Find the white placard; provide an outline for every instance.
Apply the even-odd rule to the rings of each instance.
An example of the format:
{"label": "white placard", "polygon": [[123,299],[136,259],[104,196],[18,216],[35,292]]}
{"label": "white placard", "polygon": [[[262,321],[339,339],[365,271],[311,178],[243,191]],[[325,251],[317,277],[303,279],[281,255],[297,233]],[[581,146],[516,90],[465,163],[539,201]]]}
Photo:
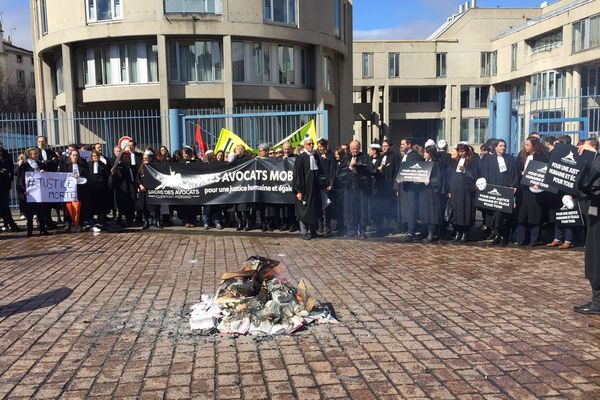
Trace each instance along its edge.
{"label": "white placard", "polygon": [[25,182],[27,194],[27,203],[57,203],[77,201],[77,180],[72,173],[44,172],[25,172]]}

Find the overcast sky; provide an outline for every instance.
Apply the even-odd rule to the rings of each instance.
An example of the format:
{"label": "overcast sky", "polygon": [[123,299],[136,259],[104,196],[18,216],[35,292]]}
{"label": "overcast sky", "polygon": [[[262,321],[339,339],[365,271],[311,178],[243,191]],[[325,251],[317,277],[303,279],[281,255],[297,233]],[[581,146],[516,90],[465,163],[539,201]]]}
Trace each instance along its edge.
{"label": "overcast sky", "polygon": [[[459,1],[453,0],[354,0],[354,39],[424,39],[445,21],[447,17],[458,10]],[[32,45],[31,25],[29,11],[29,0],[0,0],[0,11],[5,36],[11,36],[13,43],[18,46],[31,49]],[[538,7],[542,0],[478,0],[478,7]]]}

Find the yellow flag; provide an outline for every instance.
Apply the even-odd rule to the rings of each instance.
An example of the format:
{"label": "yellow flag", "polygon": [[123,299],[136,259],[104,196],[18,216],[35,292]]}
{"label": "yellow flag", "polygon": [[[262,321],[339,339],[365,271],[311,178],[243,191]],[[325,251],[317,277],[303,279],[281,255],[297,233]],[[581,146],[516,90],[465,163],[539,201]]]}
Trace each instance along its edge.
{"label": "yellow flag", "polygon": [[303,140],[307,137],[312,138],[314,144],[316,145],[317,141],[316,129],[314,120],[312,120],[306,124],[296,131],[272,147],[280,147],[287,141],[289,141],[293,148],[298,145],[301,145]]}
{"label": "yellow flag", "polygon": [[214,150],[216,154],[216,152],[222,150],[224,151],[226,155],[233,151],[237,145],[243,145],[247,150],[253,151],[253,149],[249,146],[238,136],[232,132],[224,128],[222,128]]}

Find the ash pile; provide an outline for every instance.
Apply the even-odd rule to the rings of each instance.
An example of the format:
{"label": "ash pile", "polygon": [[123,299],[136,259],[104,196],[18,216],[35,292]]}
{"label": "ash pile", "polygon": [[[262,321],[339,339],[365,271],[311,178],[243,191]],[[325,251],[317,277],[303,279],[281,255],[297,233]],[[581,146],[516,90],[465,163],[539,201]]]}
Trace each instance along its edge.
{"label": "ash pile", "polygon": [[278,261],[258,256],[252,256],[244,262],[241,271],[223,274],[221,283],[214,296],[203,294],[200,302],[191,307],[190,325],[192,330],[207,334],[219,333],[224,334],[276,335],[293,333],[311,324],[337,323],[333,310],[330,306],[320,304],[311,294],[312,288],[303,277],[295,288],[290,284],[285,266]]}

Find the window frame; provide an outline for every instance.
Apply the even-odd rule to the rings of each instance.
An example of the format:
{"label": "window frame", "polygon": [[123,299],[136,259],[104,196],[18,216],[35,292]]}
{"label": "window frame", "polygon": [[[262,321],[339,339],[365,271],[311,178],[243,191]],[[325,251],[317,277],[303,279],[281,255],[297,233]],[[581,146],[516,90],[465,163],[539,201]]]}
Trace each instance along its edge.
{"label": "window frame", "polygon": [[48,30],[47,7],[46,0],[39,0],[38,6],[39,16],[39,22],[40,36],[44,36],[48,34]]}
{"label": "window frame", "polygon": [[98,0],[84,0],[86,5],[86,15],[88,23],[104,23],[114,21],[119,21],[123,19],[123,15],[122,4],[124,0],[106,0],[110,2],[111,14],[111,18],[103,19],[98,19]]}
{"label": "window frame", "polygon": [[490,52],[481,52],[480,77],[491,77],[497,75],[497,51],[492,51]]}
{"label": "window frame", "polygon": [[447,77],[447,52],[439,52],[441,53],[436,53],[436,77],[441,78]]}
{"label": "window frame", "polygon": [[[373,78],[374,76],[374,53],[372,52],[362,52],[361,55],[362,74],[362,78],[365,79]],[[367,57],[367,61],[366,65],[367,67],[367,71],[365,74],[365,57]]]}
{"label": "window frame", "polygon": [[[192,84],[202,84],[223,83],[223,55],[222,42],[216,39],[208,39],[206,40],[173,40],[169,41],[168,46],[169,59],[168,63],[169,67],[169,82],[173,83]],[[192,54],[194,61],[193,80],[182,80],[182,67],[188,67],[181,64],[181,46],[184,45],[189,49],[192,44],[194,45]],[[206,49],[207,43],[211,44],[210,52],[211,58],[211,73],[212,79],[208,80],[200,80],[200,66],[198,50],[200,50],[202,45]],[[176,79],[173,79],[172,71],[173,65],[173,58],[172,47],[175,44],[175,57]],[[204,54],[210,54],[208,52]]]}
{"label": "window frame", "polygon": [[[263,22],[271,24],[275,24],[290,27],[298,27],[298,0],[263,0]],[[286,10],[286,21],[275,21],[275,2],[280,2],[284,3]],[[293,21],[290,22],[290,15],[293,15]],[[290,7],[290,3],[294,3],[292,7]],[[267,17],[267,8],[269,12]],[[292,12],[293,14],[289,13]]]}
{"label": "window frame", "polygon": [[400,76],[400,69],[401,57],[399,52],[391,52],[389,53],[388,54],[388,77],[391,78],[399,78]]}
{"label": "window frame", "polygon": [[511,72],[513,72],[517,70],[518,62],[518,45],[519,44],[515,43],[511,45]]}

